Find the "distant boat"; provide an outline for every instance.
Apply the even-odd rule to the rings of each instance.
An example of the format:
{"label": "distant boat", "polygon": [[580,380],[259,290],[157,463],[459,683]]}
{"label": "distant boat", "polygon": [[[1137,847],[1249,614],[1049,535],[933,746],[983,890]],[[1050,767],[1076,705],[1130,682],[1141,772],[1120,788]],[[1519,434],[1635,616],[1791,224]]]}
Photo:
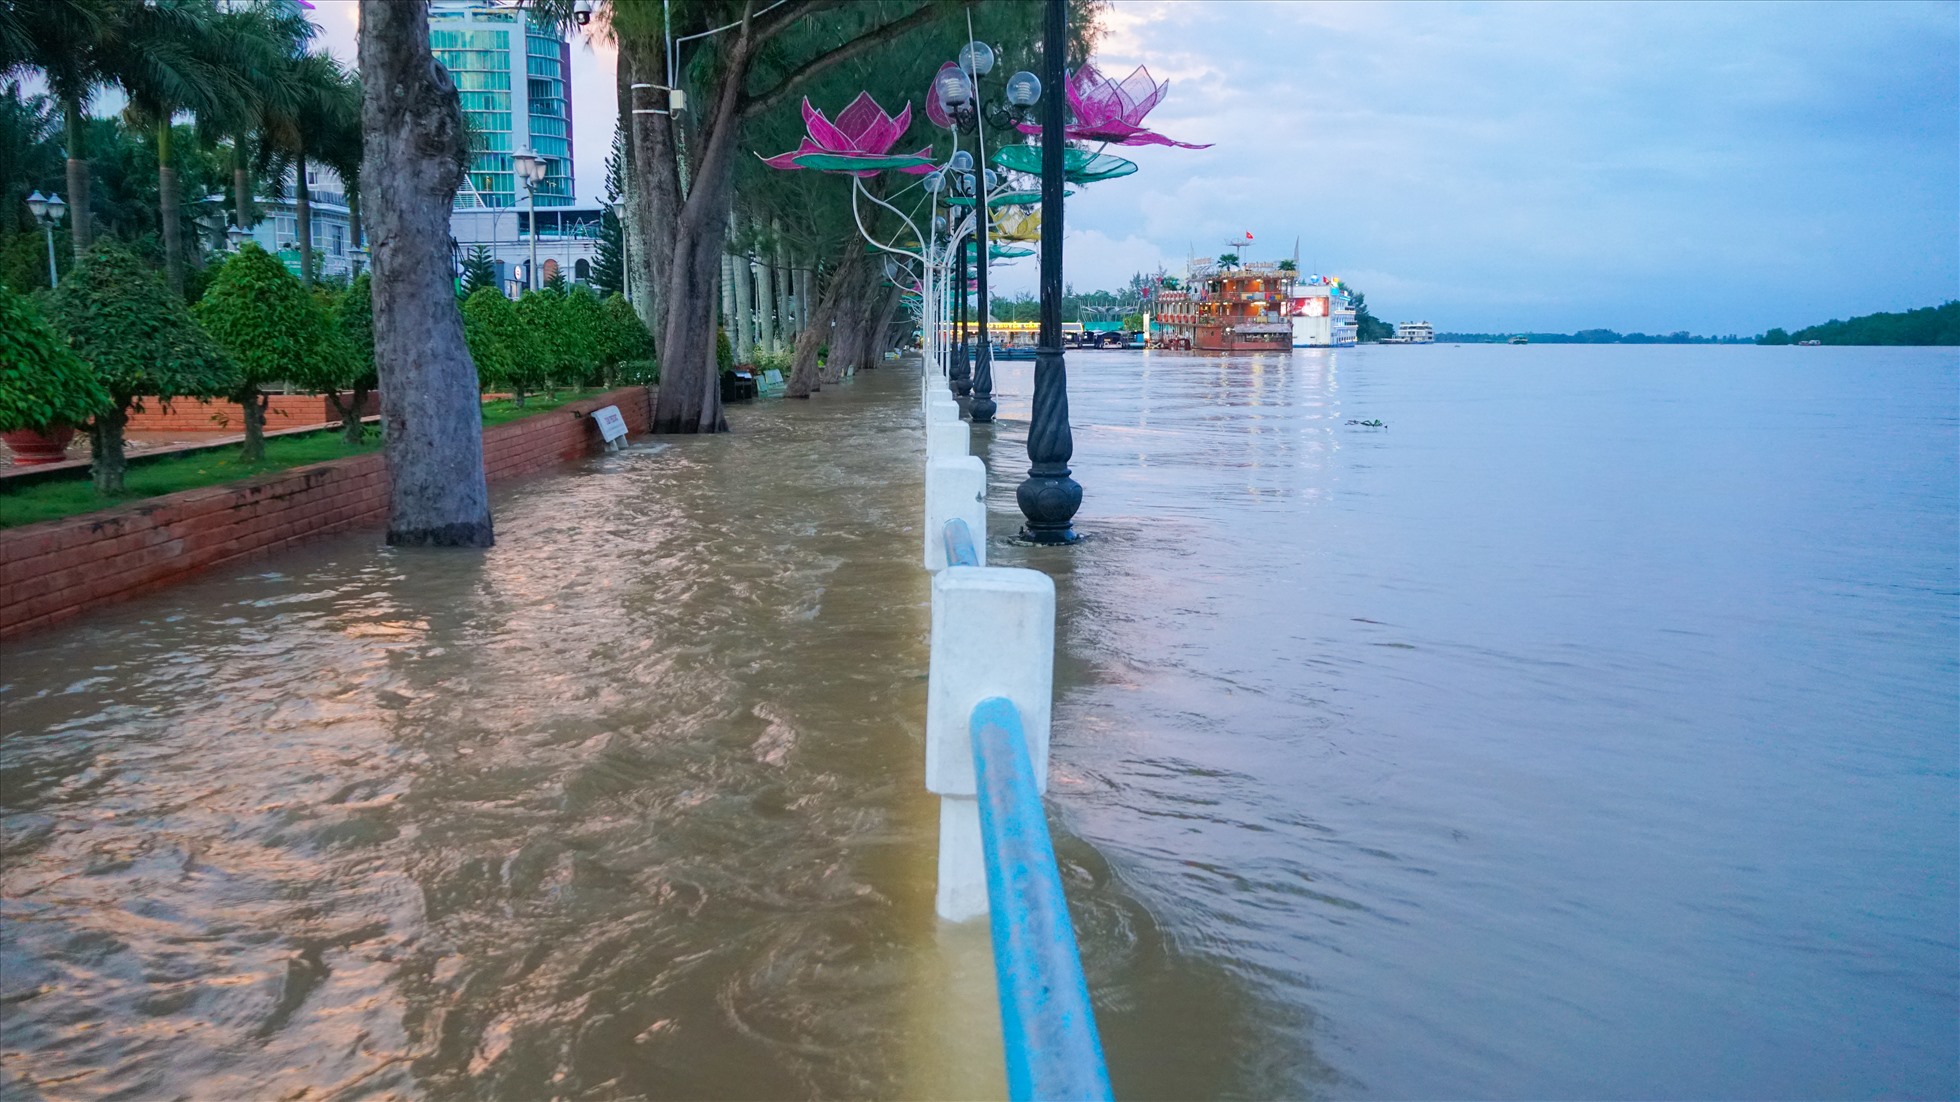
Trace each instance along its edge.
{"label": "distant boat", "polygon": [[1514,345],[1524,345],[1528,344],[1528,338],[1523,335],[1519,335],[1511,337],[1508,343]]}
{"label": "distant boat", "polygon": [[1795,342],[1800,346],[1821,346],[1822,340],[1814,339]]}

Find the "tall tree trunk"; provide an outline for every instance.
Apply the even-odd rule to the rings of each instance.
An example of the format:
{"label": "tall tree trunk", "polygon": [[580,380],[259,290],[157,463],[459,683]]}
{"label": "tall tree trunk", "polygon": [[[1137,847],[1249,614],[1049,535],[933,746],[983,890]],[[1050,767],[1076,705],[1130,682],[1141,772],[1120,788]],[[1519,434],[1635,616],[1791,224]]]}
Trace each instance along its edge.
{"label": "tall tree trunk", "polygon": [[64,95],[62,99],[67,128],[66,182],[69,193],[67,202],[74,259],[79,262],[92,240],[92,214],[90,204],[90,169],[86,147],[86,116],[80,95]]}
{"label": "tall tree trunk", "polygon": [[798,311],[803,306],[796,301],[796,269],[791,268],[797,260],[785,253],[781,245],[776,245],[776,269],[782,272],[782,294],[776,298],[777,309],[782,311],[782,343],[794,345],[798,331]]}
{"label": "tall tree trunk", "polygon": [[818,298],[808,316],[808,322],[796,340],[791,375],[785,393],[789,398],[807,398],[822,387],[819,375],[818,353],[826,342],[831,322],[844,298],[848,283],[855,277],[855,267],[863,262],[861,250],[848,258],[832,275],[829,286],[816,293]]}
{"label": "tall tree trunk", "polygon": [[234,223],[240,230],[249,230],[257,223],[253,215],[252,190],[250,173],[244,144],[245,138],[241,135],[234,138],[232,145],[232,171],[233,179]]}
{"label": "tall tree trunk", "polygon": [[687,433],[727,431],[720,398],[714,322],[717,257],[723,245],[723,212],[710,210],[714,204],[696,203],[704,191],[722,186],[720,180],[698,179],[676,242],[674,269],[668,282],[667,323],[660,349],[661,381],[656,402],[654,432]]}
{"label": "tall tree trunk", "polygon": [[758,346],[772,354],[777,353],[781,347],[776,318],[779,300],[776,295],[777,282],[774,277],[774,268],[767,263],[766,253],[756,277],[758,300],[757,312]]}
{"label": "tall tree trunk", "polygon": [[735,362],[745,362],[737,337],[735,277],[736,257],[724,251],[721,258],[719,281],[720,299],[720,328],[728,337]]}
{"label": "tall tree trunk", "polygon": [[738,361],[754,363],[758,351],[754,338],[754,309],[753,294],[754,284],[753,259],[746,255],[735,257],[733,276],[735,311],[731,324],[731,336]]}
{"label": "tall tree trunk", "polygon": [[167,117],[157,124],[156,145],[158,161],[159,210],[167,281],[172,290],[180,296],[184,295],[186,263],[181,221],[181,201],[176,171],[171,163],[172,137],[170,121]]}
{"label": "tall tree trunk", "polygon": [[314,277],[313,268],[310,195],[307,179],[307,158],[302,149],[295,159],[295,208],[300,259],[300,279],[304,286],[311,287]]}
{"label": "tall tree trunk", "polygon": [[127,401],[118,395],[114,407],[92,418],[89,426],[92,456],[91,473],[97,491],[105,495],[122,493],[124,486],[124,475],[126,468],[124,435],[129,413]]}
{"label": "tall tree trunk", "polygon": [[776,236],[771,255],[770,275],[774,283],[773,296],[777,305],[781,341],[793,340],[796,329],[789,285],[789,275],[779,232]]}
{"label": "tall tree trunk", "polygon": [[372,265],[375,354],[379,371],[390,494],[389,544],[489,547],[494,541],[483,461],[479,389],[452,286],[449,215],[466,159],[458,94],[446,71],[432,60],[426,2],[361,0],[359,58],[363,81],[364,182],[373,193],[369,211],[374,232]]}
{"label": "tall tree trunk", "polygon": [[[632,83],[668,84],[656,47],[631,36],[621,36],[617,70],[619,111],[626,124],[627,187],[623,230],[628,244],[626,262],[632,266],[628,281],[638,294],[633,305],[649,332],[663,342],[666,328],[667,278],[673,269],[673,226],[681,207],[678,175],[672,155],[673,124],[671,115],[634,114],[634,108],[666,108],[665,94],[654,88],[634,93]],[[665,363],[665,347],[656,347],[656,355]]]}
{"label": "tall tree trunk", "polygon": [[877,312],[875,321],[871,330],[866,368],[874,368],[879,366],[886,352],[897,346],[893,340],[892,328],[901,303],[902,291],[894,286],[885,297],[883,308]]}
{"label": "tall tree trunk", "polygon": [[[738,109],[754,45],[749,24],[744,23],[724,56],[722,78],[709,116],[701,128],[701,150],[694,179],[674,224],[673,266],[667,280],[666,325],[660,348],[661,378],[652,430],[658,433],[727,431],[721,404],[714,341],[714,279],[726,241],[727,217],[732,205],[732,174],[741,131]],[[666,173],[654,171],[652,178],[658,182]],[[661,121],[672,116],[640,116]]]}
{"label": "tall tree trunk", "polygon": [[809,327],[810,319],[810,312],[814,305],[814,271],[807,266],[794,270],[792,284],[795,289],[797,331],[799,335]]}

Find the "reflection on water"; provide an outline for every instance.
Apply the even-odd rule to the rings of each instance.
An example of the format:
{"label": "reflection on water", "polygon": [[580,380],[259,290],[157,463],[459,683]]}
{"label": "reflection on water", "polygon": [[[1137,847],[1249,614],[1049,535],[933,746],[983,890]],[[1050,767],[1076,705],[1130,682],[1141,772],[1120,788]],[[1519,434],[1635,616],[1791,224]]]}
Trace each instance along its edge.
{"label": "reflection on water", "polygon": [[[1086,543],[1067,550],[1010,545],[1029,396],[1026,364],[998,364],[1002,423],[974,435],[992,470],[992,561],[1049,571],[1061,600],[1051,815],[1119,1097],[1839,1097],[1956,1094],[1960,634],[1954,358],[1934,351],[1540,347],[1370,349],[1237,358],[1090,352],[1069,358]],[[1001,1093],[984,932],[939,927],[931,910],[936,809],[921,786],[927,583],[915,565],[921,443],[914,381],[884,370],[811,400],[734,410],[737,433],[596,459],[501,494],[498,547],[485,555],[382,550],[371,534],[328,540],[242,576],[215,576],[8,647],[0,690],[0,1093],[10,1098],[477,1098],[988,1097]]]}
{"label": "reflection on water", "polygon": [[[1951,1097],[1960,1092],[1960,887],[1960,560],[1960,450],[1954,413],[1960,363],[1951,350],[1802,349],[1499,347],[1378,348],[1242,358],[1084,353],[1069,360],[1085,544],[1067,551],[997,546],[993,562],[1035,565],[1056,575],[1063,629],[1054,784],[1063,820],[1119,870],[1180,950],[1244,990],[1279,1035],[1230,1058],[1303,1092],[1384,1097]],[[996,532],[1013,523],[1031,383],[1024,365],[1004,364],[990,506]]]}

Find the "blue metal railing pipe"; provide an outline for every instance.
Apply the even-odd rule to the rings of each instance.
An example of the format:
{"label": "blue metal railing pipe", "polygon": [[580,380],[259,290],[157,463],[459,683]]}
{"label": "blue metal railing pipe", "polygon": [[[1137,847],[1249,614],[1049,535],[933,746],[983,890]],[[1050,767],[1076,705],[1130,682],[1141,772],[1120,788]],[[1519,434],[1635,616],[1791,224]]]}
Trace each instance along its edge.
{"label": "blue metal railing pipe", "polygon": [[975,706],[970,723],[1009,1096],[1015,1102],[1112,1098],[1107,1069],[1019,712],[1010,700],[992,696]]}
{"label": "blue metal railing pipe", "polygon": [[957,517],[947,521],[944,528],[944,541],[948,566],[977,566],[978,562],[970,528],[963,519]]}

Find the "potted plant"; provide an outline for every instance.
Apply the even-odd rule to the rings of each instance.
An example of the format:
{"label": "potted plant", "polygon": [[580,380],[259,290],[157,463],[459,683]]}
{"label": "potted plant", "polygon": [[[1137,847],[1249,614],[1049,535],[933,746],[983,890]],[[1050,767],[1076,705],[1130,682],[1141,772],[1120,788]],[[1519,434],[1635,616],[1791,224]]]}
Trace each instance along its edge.
{"label": "potted plant", "polygon": [[15,466],[60,462],[77,427],[110,405],[110,396],[92,372],[43,322],[28,300],[0,285],[0,434],[13,454]]}

